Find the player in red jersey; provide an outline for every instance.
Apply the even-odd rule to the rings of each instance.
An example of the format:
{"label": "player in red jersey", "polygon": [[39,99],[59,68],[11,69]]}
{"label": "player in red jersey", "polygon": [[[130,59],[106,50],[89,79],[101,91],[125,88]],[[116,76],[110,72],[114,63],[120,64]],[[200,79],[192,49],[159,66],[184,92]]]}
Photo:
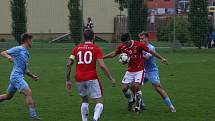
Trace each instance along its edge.
{"label": "player in red jersey", "polygon": [[[139,112],[143,103],[141,97],[142,99],[142,93],[140,89],[140,87],[144,79],[144,62],[143,51],[150,53],[161,60],[161,62],[167,64],[168,62],[168,61],[157,53],[150,50],[149,49],[146,45],[138,41],[131,40],[131,38],[129,34],[128,33],[123,35],[122,35],[121,39],[122,43],[115,51],[108,54],[103,57],[106,58],[112,58],[116,56],[121,53],[125,53],[130,57],[130,61],[128,63],[128,69],[122,81],[122,90],[126,98],[128,98],[128,110],[131,111],[132,107],[136,99],[136,104],[135,111]],[[133,96],[132,93],[133,92],[135,96]],[[131,91],[130,89],[131,87]]]}
{"label": "player in red jersey", "polygon": [[93,39],[94,39],[94,35],[93,31],[87,29],[84,33],[85,43],[83,44],[77,45],[72,51],[72,55],[69,57],[67,67],[67,77],[66,86],[68,90],[69,91],[70,91],[72,86],[70,76],[71,71],[71,67],[76,59],[76,75],[75,73],[76,81],[79,93],[82,98],[82,104],[81,109],[82,121],[87,121],[88,111],[88,105],[89,107],[88,101],[88,97],[95,99],[96,103],[93,120],[91,121],[97,121],[100,117],[101,114],[103,110],[103,93],[98,77],[96,70],[96,64],[97,60],[100,67],[111,82],[113,87],[114,85],[115,87],[115,81],[112,77],[110,73],[103,60],[103,58],[102,49],[92,43]]}

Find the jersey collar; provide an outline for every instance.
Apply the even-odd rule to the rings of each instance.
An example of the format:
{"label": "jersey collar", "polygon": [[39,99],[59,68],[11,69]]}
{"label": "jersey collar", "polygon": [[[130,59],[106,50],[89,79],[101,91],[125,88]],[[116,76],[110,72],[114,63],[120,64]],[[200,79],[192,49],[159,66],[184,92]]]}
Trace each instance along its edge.
{"label": "jersey collar", "polygon": [[134,43],[134,40],[131,40],[132,43],[130,47],[129,48],[133,47]]}
{"label": "jersey collar", "polygon": [[93,43],[88,41],[86,42],[84,43],[86,44],[91,44]]}

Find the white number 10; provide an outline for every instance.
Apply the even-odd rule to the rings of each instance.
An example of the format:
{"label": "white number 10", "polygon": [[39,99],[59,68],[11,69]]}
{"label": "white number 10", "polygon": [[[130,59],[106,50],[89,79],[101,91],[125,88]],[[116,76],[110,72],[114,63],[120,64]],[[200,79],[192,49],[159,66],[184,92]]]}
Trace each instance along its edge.
{"label": "white number 10", "polygon": [[[80,51],[76,54],[78,54],[79,58],[78,64],[85,64],[83,63],[88,64],[90,64],[92,61],[92,52],[91,51],[87,51],[83,54],[84,56],[84,60],[82,60],[83,55],[82,57],[82,51]],[[86,58],[89,57],[88,59]]]}

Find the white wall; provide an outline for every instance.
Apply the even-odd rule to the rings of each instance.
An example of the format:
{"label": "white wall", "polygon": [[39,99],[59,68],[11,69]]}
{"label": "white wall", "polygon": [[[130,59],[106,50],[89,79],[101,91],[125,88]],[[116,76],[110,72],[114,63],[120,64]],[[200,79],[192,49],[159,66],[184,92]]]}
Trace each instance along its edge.
{"label": "white wall", "polygon": [[[31,33],[65,33],[69,32],[68,22],[68,18],[69,12],[67,7],[68,1],[69,0],[26,0],[27,2],[27,8],[28,28],[28,32]],[[118,5],[113,1],[115,0],[84,0],[84,11],[83,9],[85,22],[86,22],[88,16],[92,17],[93,20],[95,25],[95,32],[100,33],[112,33],[114,29],[114,25],[113,23],[114,18],[118,13],[119,15]],[[0,34],[5,33],[11,33],[11,21],[10,4],[10,0],[1,0],[0,3]]]}

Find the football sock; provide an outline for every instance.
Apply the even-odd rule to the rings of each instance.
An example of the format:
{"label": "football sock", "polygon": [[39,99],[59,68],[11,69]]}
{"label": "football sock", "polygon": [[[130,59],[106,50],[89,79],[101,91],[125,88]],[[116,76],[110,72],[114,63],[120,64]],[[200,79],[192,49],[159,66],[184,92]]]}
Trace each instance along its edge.
{"label": "football sock", "polygon": [[88,103],[82,103],[81,109],[82,121],[87,121],[88,116],[88,112],[89,108],[88,109],[89,105]]}
{"label": "football sock", "polygon": [[164,101],[168,107],[174,106],[173,105],[169,97],[168,96],[164,98]]}
{"label": "football sock", "polygon": [[142,90],[141,92],[141,106],[145,106],[145,105],[142,95]]}
{"label": "football sock", "polygon": [[133,100],[133,98],[132,93],[130,89],[128,89],[124,94],[125,96],[128,100],[128,102],[132,102]]}
{"label": "football sock", "polygon": [[94,115],[93,119],[97,121],[100,117],[101,114],[103,110],[103,104],[101,103],[97,103],[99,104],[96,104],[94,111]]}
{"label": "football sock", "polygon": [[34,107],[29,107],[30,118],[31,117],[36,117],[37,116],[36,111]]}
{"label": "football sock", "polygon": [[136,102],[136,107],[140,108],[142,100],[141,97],[142,99],[142,93],[143,92],[139,91],[135,93],[137,94],[135,96]]}

